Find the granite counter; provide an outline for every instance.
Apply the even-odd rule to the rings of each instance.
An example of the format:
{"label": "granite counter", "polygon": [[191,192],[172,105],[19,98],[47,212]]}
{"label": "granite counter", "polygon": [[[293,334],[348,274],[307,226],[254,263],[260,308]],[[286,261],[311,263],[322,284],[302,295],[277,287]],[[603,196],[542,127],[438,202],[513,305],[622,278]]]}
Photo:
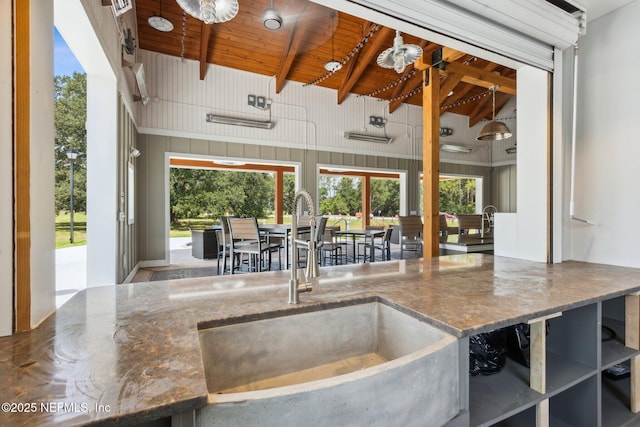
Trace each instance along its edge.
{"label": "granite counter", "polygon": [[0,413],[0,424],[13,426],[127,424],[147,421],[188,411],[207,404],[207,392],[197,330],[198,323],[240,316],[320,306],[370,297],[382,298],[403,309],[415,311],[427,321],[459,337],[465,336],[640,290],[640,269],[574,262],[546,264],[475,254],[442,257],[429,260],[407,260],[323,268],[312,293],[301,294],[301,305],[294,307],[287,304],[289,271],[285,271],[143,283],[91,288],[80,292],[34,330],[0,339],[0,401],[9,403],[8,412]]}

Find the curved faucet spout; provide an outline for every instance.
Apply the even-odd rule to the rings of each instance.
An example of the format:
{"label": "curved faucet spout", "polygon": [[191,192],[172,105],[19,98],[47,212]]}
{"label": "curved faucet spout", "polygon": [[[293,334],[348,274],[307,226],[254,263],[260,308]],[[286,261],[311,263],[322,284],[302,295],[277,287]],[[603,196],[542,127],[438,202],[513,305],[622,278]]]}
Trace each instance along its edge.
{"label": "curved faucet spout", "polygon": [[[295,304],[299,303],[299,292],[308,292],[312,290],[311,284],[308,283],[308,279],[312,277],[317,277],[318,273],[317,260],[317,253],[315,238],[315,225],[316,221],[315,204],[310,193],[307,190],[301,189],[294,195],[292,214],[291,243],[291,276],[289,286],[289,304]],[[297,275],[298,256],[297,247],[297,238],[298,230],[297,219],[298,201],[304,198],[308,206],[310,215],[310,240],[308,243],[307,267],[305,270],[305,279],[306,283],[300,284]]]}

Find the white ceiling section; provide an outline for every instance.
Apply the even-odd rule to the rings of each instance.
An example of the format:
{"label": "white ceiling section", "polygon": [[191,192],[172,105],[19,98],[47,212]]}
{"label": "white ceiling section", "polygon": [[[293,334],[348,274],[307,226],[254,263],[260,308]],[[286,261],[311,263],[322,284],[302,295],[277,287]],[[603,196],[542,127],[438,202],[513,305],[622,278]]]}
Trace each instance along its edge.
{"label": "white ceiling section", "polygon": [[588,23],[619,8],[633,2],[634,0],[579,0],[579,3],[585,7],[587,11],[587,17]]}
{"label": "white ceiling section", "polygon": [[[419,36],[421,30],[435,33],[430,37],[423,37],[435,42],[470,52],[452,45],[451,38],[516,61],[549,71],[553,70],[553,47],[565,49],[573,45],[584,28],[584,23],[580,12],[573,15],[543,0],[312,0],[352,14],[355,13],[392,27],[394,23],[382,22],[381,14],[396,21],[396,26],[404,25],[414,27],[412,33]],[[379,14],[375,20],[371,12]],[[443,42],[443,37],[448,37],[448,42]],[[579,7],[575,2],[569,2],[574,6]]]}

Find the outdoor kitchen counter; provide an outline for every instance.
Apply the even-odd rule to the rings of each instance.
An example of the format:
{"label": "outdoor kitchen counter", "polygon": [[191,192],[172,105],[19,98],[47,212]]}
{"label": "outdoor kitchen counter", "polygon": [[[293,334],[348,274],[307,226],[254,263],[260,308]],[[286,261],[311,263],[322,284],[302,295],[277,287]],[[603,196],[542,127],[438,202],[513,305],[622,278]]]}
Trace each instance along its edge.
{"label": "outdoor kitchen counter", "polygon": [[107,424],[142,422],[192,410],[207,404],[207,393],[197,331],[198,323],[211,320],[304,308],[377,297],[421,314],[429,322],[457,336],[462,337],[640,290],[640,269],[573,262],[552,265],[470,253],[424,260],[407,260],[323,268],[312,292],[301,294],[301,305],[287,305],[289,272],[285,271],[131,284],[92,288],[81,291],[34,330],[0,338],[0,402],[6,402],[0,415],[0,424],[13,426]]}

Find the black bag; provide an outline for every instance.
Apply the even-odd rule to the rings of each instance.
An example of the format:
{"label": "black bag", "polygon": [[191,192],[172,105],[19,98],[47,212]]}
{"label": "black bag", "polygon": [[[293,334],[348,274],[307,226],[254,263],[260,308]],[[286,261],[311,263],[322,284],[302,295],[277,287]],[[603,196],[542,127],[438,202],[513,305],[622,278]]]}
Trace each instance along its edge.
{"label": "black bag", "polygon": [[[525,323],[521,323],[508,328],[507,339],[508,356],[515,361],[527,367],[530,367],[530,325]],[[547,335],[549,332],[549,322],[545,321],[546,333]]]}
{"label": "black bag", "polygon": [[509,328],[509,332],[507,335],[507,345],[509,357],[515,361],[527,367],[530,367],[530,326],[525,323],[520,323]]}
{"label": "black bag", "polygon": [[505,354],[506,350],[503,344],[504,330],[498,330],[476,335],[469,338],[469,374],[475,376],[479,374],[484,375],[491,375],[500,371],[504,366],[506,362]]}

